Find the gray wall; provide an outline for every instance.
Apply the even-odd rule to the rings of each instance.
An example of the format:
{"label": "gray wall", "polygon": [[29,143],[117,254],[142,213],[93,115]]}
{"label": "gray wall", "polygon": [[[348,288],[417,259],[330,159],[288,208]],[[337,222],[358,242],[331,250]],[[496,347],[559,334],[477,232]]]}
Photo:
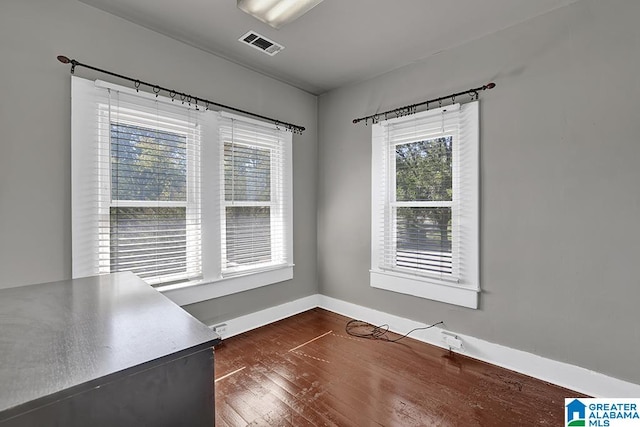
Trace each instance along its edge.
{"label": "gray wall", "polygon": [[[243,108],[304,125],[309,130],[294,139],[294,222],[295,278],[291,281],[185,307],[203,321],[213,323],[286,302],[317,292],[427,323],[444,320],[449,329],[640,383],[640,372],[636,366],[640,348],[639,279],[635,271],[640,245],[640,196],[636,187],[640,180],[640,119],[640,49],[640,3],[632,0],[582,1],[371,80],[320,97],[319,124],[316,97],[72,0],[3,0],[0,10],[0,288],[71,277],[70,172],[70,87],[68,69],[54,59],[59,54]],[[370,127],[351,125],[352,118],[478,85],[494,79],[498,88],[483,94],[481,105],[481,275],[483,291],[480,310],[470,310],[368,287],[370,239]]]}
{"label": "gray wall", "polygon": [[[294,245],[296,266],[293,280],[254,291],[189,306],[189,310],[206,322],[234,317],[282,303],[317,292],[316,261],[317,103],[316,97],[73,0],[3,0],[0,5],[0,154],[0,288],[71,278],[70,87],[69,67],[59,63],[55,56],[62,54],[87,63],[251,111],[306,126],[307,130],[303,135],[294,137]],[[108,78],[78,69],[76,74],[88,77]]]}
{"label": "gray wall", "polygon": [[[640,281],[637,269],[640,252],[640,53],[640,2],[631,0],[603,1],[584,0],[373,79],[325,94],[319,100],[318,268],[320,293],[426,323],[444,320],[448,329],[639,383],[640,328]],[[473,87],[495,80],[498,87],[481,95],[481,305],[479,311],[370,288],[367,280],[370,261],[370,126],[350,124],[354,118]]]}

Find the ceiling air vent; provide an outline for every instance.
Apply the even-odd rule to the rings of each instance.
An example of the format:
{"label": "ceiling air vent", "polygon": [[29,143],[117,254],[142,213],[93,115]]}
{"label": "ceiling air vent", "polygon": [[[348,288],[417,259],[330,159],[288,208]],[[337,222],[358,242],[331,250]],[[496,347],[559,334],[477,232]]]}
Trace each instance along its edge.
{"label": "ceiling air vent", "polygon": [[271,56],[273,56],[285,47],[258,34],[253,31],[249,31],[238,40],[249,45]]}

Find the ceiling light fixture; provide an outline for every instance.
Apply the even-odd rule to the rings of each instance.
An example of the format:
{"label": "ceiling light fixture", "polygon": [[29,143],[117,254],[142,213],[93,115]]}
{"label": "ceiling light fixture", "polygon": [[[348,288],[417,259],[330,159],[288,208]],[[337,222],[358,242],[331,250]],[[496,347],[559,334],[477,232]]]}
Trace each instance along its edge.
{"label": "ceiling light fixture", "polygon": [[251,15],[274,28],[279,29],[283,26],[293,21],[301,16],[323,1],[324,0],[237,0],[237,7],[243,11]]}

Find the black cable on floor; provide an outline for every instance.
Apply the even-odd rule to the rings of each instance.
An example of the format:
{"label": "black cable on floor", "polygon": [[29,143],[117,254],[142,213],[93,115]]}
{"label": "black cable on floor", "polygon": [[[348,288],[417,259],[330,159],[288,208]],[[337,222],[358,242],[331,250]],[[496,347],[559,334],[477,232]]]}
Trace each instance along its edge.
{"label": "black cable on floor", "polygon": [[415,328],[411,330],[404,335],[396,339],[391,339],[386,335],[389,330],[389,325],[385,324],[377,326],[371,324],[360,320],[353,319],[348,322],[345,327],[345,332],[349,335],[361,338],[383,340],[389,342],[396,342],[406,337],[413,332],[419,330],[426,330],[440,324],[444,324],[444,322],[440,321],[434,324],[424,327]]}

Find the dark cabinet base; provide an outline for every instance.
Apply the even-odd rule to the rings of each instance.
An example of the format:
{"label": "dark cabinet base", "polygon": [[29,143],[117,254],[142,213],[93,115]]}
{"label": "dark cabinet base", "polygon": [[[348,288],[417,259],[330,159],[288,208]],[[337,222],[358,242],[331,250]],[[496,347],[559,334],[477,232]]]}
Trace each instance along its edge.
{"label": "dark cabinet base", "polygon": [[72,427],[106,427],[147,426],[152,427],[171,426],[210,427],[214,425],[213,368],[213,349],[207,349],[169,361],[156,363],[151,366],[141,366],[133,373],[125,373],[118,379],[102,384],[97,384],[92,388],[20,414],[12,418],[0,423],[4,427],[49,426]]}

